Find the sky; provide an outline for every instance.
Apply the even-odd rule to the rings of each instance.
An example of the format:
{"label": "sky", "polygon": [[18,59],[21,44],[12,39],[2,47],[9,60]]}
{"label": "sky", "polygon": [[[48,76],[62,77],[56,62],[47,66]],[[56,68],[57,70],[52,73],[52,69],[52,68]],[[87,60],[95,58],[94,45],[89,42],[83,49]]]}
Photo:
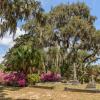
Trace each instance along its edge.
{"label": "sky", "polygon": [[[42,6],[46,12],[49,12],[52,6],[53,7],[54,7],[62,3],[65,4],[69,2],[70,3],[75,2],[79,2],[77,1],[81,2],[85,2],[89,7],[92,15],[96,16],[97,18],[96,22],[94,24],[96,28],[96,29],[100,29],[100,12],[99,14],[100,6],[100,0],[38,0],[36,1],[40,1]],[[14,45],[14,44],[11,34],[9,37],[9,32],[7,32],[7,33],[2,40],[1,38],[0,41],[0,63],[3,59],[3,57],[9,49],[10,48]],[[17,37],[23,34],[25,34],[25,32],[20,30],[20,24],[21,26],[23,22],[19,22],[18,25],[16,33],[16,36],[14,37]],[[97,61],[96,64],[100,64],[100,61]]]}

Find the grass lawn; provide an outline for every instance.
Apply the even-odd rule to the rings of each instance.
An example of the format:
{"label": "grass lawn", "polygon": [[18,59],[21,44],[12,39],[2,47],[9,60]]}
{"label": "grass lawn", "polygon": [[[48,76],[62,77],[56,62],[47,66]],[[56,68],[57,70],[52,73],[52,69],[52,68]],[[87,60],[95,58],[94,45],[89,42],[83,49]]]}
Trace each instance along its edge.
{"label": "grass lawn", "polygon": [[[95,94],[91,93],[87,93],[71,92],[63,91],[65,86],[73,88],[85,88],[86,84],[84,85],[79,85],[75,86],[62,84],[58,83],[48,83],[44,84],[40,84],[43,85],[49,86],[52,85],[50,86],[54,85],[55,87],[55,89],[54,90],[44,89],[37,88],[31,87],[17,88],[19,87],[0,87],[0,100],[100,100],[100,95],[99,93]],[[100,85],[98,84],[97,83],[97,87],[100,88]]]}

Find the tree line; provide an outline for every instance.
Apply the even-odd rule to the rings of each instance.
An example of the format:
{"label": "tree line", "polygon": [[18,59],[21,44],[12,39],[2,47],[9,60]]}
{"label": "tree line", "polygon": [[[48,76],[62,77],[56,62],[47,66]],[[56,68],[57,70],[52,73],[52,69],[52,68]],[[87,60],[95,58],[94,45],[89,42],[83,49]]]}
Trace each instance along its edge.
{"label": "tree line", "polygon": [[27,76],[30,72],[31,73],[35,72],[39,74],[43,72],[47,72],[48,70],[59,73],[64,77],[68,79],[72,79],[76,80],[77,79],[83,82],[85,79],[85,81],[89,81],[89,79],[90,73],[96,76],[91,64],[99,59],[100,59],[100,30],[97,30],[94,25],[96,18],[95,16],[91,15],[89,7],[84,3],[79,3],[81,2],[69,4],[61,4],[53,8],[48,12],[46,13],[43,9],[40,2],[33,0],[0,0],[0,14],[1,18],[0,29],[0,36],[3,37],[6,33],[6,32],[10,30],[10,34],[13,34],[13,37],[16,33],[16,30],[18,21],[25,21],[25,24],[20,28],[24,30],[25,30],[26,34],[21,36],[14,40],[15,44],[7,53],[4,58],[3,62],[6,66],[6,70],[13,71],[24,72]]}

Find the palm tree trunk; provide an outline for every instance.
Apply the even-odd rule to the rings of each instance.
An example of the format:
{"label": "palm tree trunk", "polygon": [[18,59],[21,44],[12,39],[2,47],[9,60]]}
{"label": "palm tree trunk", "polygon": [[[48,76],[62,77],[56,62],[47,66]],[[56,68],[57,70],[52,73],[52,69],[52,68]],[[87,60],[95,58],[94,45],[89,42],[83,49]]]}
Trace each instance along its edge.
{"label": "palm tree trunk", "polygon": [[43,71],[46,72],[46,70],[45,65],[43,60]]}
{"label": "palm tree trunk", "polygon": [[92,77],[91,82],[93,84],[95,84],[94,75],[91,75],[91,79]]}
{"label": "palm tree trunk", "polygon": [[77,76],[76,69],[76,64],[74,62],[73,72],[74,70],[74,80],[77,80]]}
{"label": "palm tree trunk", "polygon": [[85,72],[85,67],[83,65],[83,85],[85,82],[85,78],[84,80]]}

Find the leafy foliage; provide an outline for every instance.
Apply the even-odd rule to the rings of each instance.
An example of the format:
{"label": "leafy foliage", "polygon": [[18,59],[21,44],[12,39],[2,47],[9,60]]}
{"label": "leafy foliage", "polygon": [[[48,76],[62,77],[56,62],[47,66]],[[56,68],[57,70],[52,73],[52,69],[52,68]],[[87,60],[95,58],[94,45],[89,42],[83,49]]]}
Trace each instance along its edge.
{"label": "leafy foliage", "polygon": [[[33,0],[0,0],[0,16],[2,24],[1,22],[0,25],[0,37],[5,35],[5,33],[9,30],[11,34],[12,32],[14,36],[15,35],[18,21],[24,21],[22,20],[26,21],[31,18],[35,17],[37,18],[36,16],[38,15],[38,21],[41,15],[41,13],[39,12],[43,11],[40,5],[40,2]],[[6,21],[3,21],[4,20]]]}
{"label": "leafy foliage", "polygon": [[[96,17],[91,15],[90,10],[86,4],[82,3],[62,4],[55,7],[49,12],[47,13],[43,13],[40,4],[34,1],[35,6],[28,6],[32,4],[27,4],[27,9],[23,9],[27,12],[21,13],[20,14],[20,9],[17,17],[16,14],[16,11],[10,10],[10,7],[8,10],[15,13],[13,16],[15,18],[15,22],[20,19],[19,16],[20,15],[22,19],[28,19],[23,27],[24,30],[28,32],[28,34],[26,34],[20,37],[15,40],[15,44],[13,48],[9,50],[10,51],[6,54],[4,63],[6,64],[7,68],[11,71],[23,72],[27,77],[27,74],[29,74],[33,72],[33,68],[35,68],[40,75],[42,71],[46,73],[48,70],[52,70],[52,66],[55,66],[55,72],[61,73],[61,75],[66,76],[68,80],[69,79],[73,77],[74,75],[77,76],[78,81],[79,80],[83,80],[87,72],[87,66],[99,59],[100,53],[100,31],[98,30],[94,27],[94,23],[96,19]],[[54,72],[49,75],[44,75],[43,73],[43,79],[45,82],[45,79],[49,81],[55,81],[57,76]],[[20,1],[13,1],[10,5],[15,4],[16,6],[16,3],[20,4],[20,8],[22,6],[27,2],[25,1],[24,0],[21,6]],[[36,7],[35,12],[35,17],[33,17],[29,20],[28,18],[31,16],[31,12],[34,8],[35,7]],[[7,26],[12,30],[13,24]],[[13,19],[12,17],[12,13],[7,17],[9,17]],[[8,16],[5,13],[4,16]],[[75,75],[75,73],[78,73],[78,75]],[[4,8],[2,9],[6,9],[8,8]],[[1,16],[3,13],[2,11]]]}
{"label": "leafy foliage", "polygon": [[0,64],[0,70],[4,70],[5,68],[6,67],[2,64]]}
{"label": "leafy foliage", "polygon": [[30,84],[34,84],[40,81],[40,76],[37,74],[28,74],[27,79]]}
{"label": "leafy foliage", "polygon": [[13,47],[13,51],[12,49],[6,57],[5,62],[5,63],[7,67],[6,71],[7,70],[13,71],[24,72],[27,76],[27,74],[33,72],[31,71],[33,67],[39,68],[43,66],[41,65],[43,58],[40,51],[36,49],[29,46],[20,46],[22,47],[14,48]]}

